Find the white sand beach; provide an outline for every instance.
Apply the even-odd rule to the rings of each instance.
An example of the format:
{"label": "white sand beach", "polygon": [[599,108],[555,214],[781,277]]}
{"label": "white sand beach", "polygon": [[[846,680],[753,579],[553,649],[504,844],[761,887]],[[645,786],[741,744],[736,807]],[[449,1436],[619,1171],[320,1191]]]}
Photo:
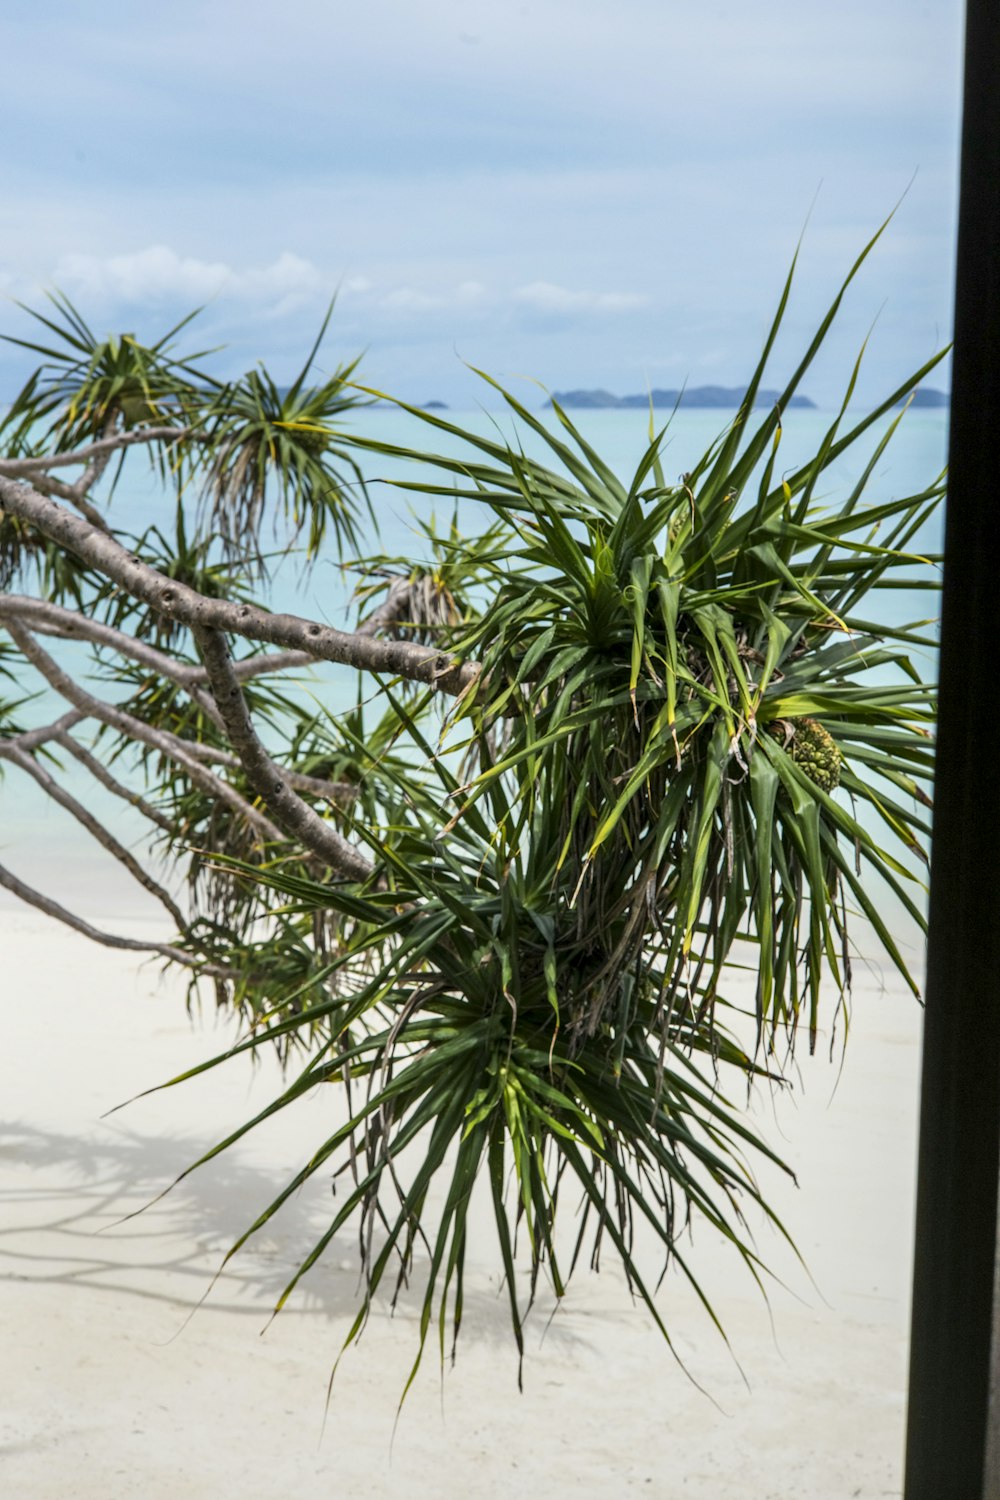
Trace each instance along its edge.
{"label": "white sand beach", "polygon": [[[580,1271],[549,1328],[543,1308],[530,1326],[522,1396],[488,1226],[473,1249],[457,1365],[441,1379],[432,1346],[392,1436],[397,1402],[415,1347],[415,1308],[378,1312],[341,1365],[324,1431],[326,1378],[348,1328],[357,1275],[353,1238],[346,1236],[262,1334],[274,1298],[325,1222],[330,1179],[318,1180],[208,1288],[222,1254],[317,1143],[331,1104],[322,1096],[199,1171],[145,1213],[120,1223],[270,1094],[278,1072],[243,1061],[102,1118],[113,1105],[224,1048],[232,1033],[209,1016],[188,1022],[181,983],[126,953],[107,951],[9,902],[0,909],[3,1140],[0,1158],[0,1315],[4,1373],[0,1391],[0,1491],[14,1500],[187,1500],[367,1497],[649,1496],[701,1500],[874,1500],[900,1494],[921,1013],[896,980],[857,975],[852,1037],[841,1077],[825,1055],[803,1060],[794,1098],[757,1100],[754,1115],[799,1174],[799,1187],[770,1178],[766,1185],[805,1257],[816,1286],[769,1231],[759,1250],[787,1281],[770,1290],[770,1313],[744,1269],[701,1228],[692,1247],[733,1345],[729,1353],[679,1274],[668,1275],[658,1299],[680,1354],[703,1391],[686,1376],[610,1264],[597,1276]],[[137,921],[118,917],[116,931],[139,934]]]}

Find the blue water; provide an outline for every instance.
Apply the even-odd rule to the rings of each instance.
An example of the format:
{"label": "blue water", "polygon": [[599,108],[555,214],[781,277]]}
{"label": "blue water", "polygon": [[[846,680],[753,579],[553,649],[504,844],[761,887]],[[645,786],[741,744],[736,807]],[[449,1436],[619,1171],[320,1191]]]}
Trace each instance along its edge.
{"label": "blue water", "polygon": [[[440,525],[446,524],[452,510],[447,498],[429,499],[394,487],[394,482],[433,477],[430,469],[370,454],[365,465],[379,525],[378,551],[417,558],[426,554],[425,542],[417,527],[416,517],[427,518],[435,511]],[[947,412],[908,412],[868,483],[867,493],[870,504],[922,491],[939,475],[946,461]],[[623,479],[631,477],[649,442],[648,415],[638,411],[587,410],[570,413],[575,424],[608,465]],[[690,470],[720,434],[726,414],[711,410],[680,411],[671,424],[663,448],[664,476],[669,484]],[[428,448],[452,456],[468,451],[458,440],[427,427],[420,419],[388,408],[360,412],[355,422],[358,432],[403,446]],[[289,569],[277,581],[274,604],[320,613],[346,606],[346,595],[336,580],[338,572],[331,559],[319,563],[312,578],[297,579]],[[831,413],[805,410],[787,414],[775,476],[793,471],[814,456],[833,418]],[[854,486],[889,423],[884,418],[828,468],[817,492],[817,503],[834,502]],[[560,467],[541,437],[500,413],[442,413],[450,422],[522,448],[530,455]],[[460,525],[471,533],[491,520],[488,508],[474,501],[460,503]],[[940,550],[941,518],[927,525],[913,543],[914,551]],[[552,414],[540,414],[564,442],[568,440]]]}
{"label": "blue water", "polygon": [[[16,873],[82,912],[109,913],[145,900],[72,819],[50,804],[16,768],[7,767],[0,785],[0,860]],[[371,551],[416,560],[428,552],[416,520],[435,513],[442,528],[451,516],[452,503],[407,493],[392,482],[421,477],[415,466],[369,454],[362,459],[378,524],[378,535],[366,524],[365,544]],[[946,462],[947,412],[936,411],[908,411],[867,486],[870,504],[922,491],[936,479]],[[305,572],[290,558],[276,572],[269,600],[272,606],[348,628],[356,617],[349,583],[330,548]],[[648,415],[638,411],[605,410],[572,412],[576,425],[609,466],[627,480],[648,444]],[[174,499],[163,493],[141,457],[133,461],[119,487],[113,514],[138,533],[154,521],[168,530],[172,524]],[[671,425],[662,454],[668,483],[692,468],[726,423],[725,412],[679,411]],[[391,407],[359,411],[353,422],[357,431],[390,443],[455,454],[463,449],[458,441]],[[786,417],[777,472],[791,472],[815,453],[833,417],[829,412],[792,411]],[[834,503],[856,483],[889,420],[885,417],[827,470],[816,498]],[[545,443],[537,433],[515,427],[507,413],[442,413],[446,420],[521,446],[531,455],[546,457]],[[354,672],[326,663],[301,687],[333,714],[354,703],[358,686]],[[141,825],[123,804],[71,772],[72,788],[129,843],[141,841]],[[874,599],[870,615],[887,623],[926,619],[929,595],[883,590]],[[478,532],[492,518],[485,506],[466,500],[459,508],[461,529]],[[43,723],[63,710],[47,692],[21,716]],[[940,549],[940,515],[911,543],[915,552]],[[916,663],[923,676],[933,676],[934,660],[918,655]],[[78,648],[58,647],[69,661]],[[556,418],[550,412],[545,419],[557,430]],[[0,890],[0,905],[13,902]],[[928,569],[914,564],[913,577]]]}

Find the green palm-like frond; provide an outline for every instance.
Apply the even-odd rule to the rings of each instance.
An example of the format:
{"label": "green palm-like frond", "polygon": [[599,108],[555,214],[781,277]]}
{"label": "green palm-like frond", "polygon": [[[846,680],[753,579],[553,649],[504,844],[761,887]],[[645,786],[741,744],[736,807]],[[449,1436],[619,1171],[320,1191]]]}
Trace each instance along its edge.
{"label": "green palm-like frond", "polygon": [[42,356],[45,362],[17,397],[5,419],[5,434],[14,437],[14,445],[3,444],[11,456],[50,451],[69,451],[107,435],[120,425],[128,430],[143,424],[181,425],[199,404],[194,365],[207,350],[177,359],[172,353],[174,337],[198,314],[193,311],[151,345],[142,344],[133,333],[110,334],[101,339],[92,331],[68,297],[58,291],[48,294],[54,310],[50,317],[25,306],[24,310],[47,331],[47,344],[3,335],[5,340]]}
{"label": "green palm-like frond", "polygon": [[361,471],[344,440],[343,417],[368,399],[350,385],[358,360],[339,367],[325,380],[312,386],[306,383],[334,308],[331,303],[310,355],[290,388],[281,389],[264,369],[251,370],[237,381],[218,387],[204,413],[212,453],[204,476],[212,524],[233,551],[242,552],[258,543],[269,483],[274,485],[293,538],[305,530],[307,557],[315,557],[329,525],[338,551],[357,544],[358,502],[364,502],[374,523]]}
{"label": "green palm-like frond", "polygon": [[[709,1221],[758,1279],[762,1270],[743,1216],[761,1201],[753,1163],[776,1158],[725,1097],[725,1079],[778,1078],[778,1059],[805,1029],[813,1046],[825,1006],[835,1013],[848,992],[859,920],[915,989],[884,912],[885,890],[921,925],[934,695],[912,657],[934,647],[925,625],[879,623],[879,592],[931,574],[917,537],[944,495],[943,478],[906,497],[880,494],[877,464],[903,415],[893,411],[935,360],[858,422],[848,416],[856,376],[812,460],[781,476],[782,412],[820,346],[843,288],[772,412],[754,418],[755,396],[788,298],[788,288],[736,419],[674,484],[664,478],[661,434],[654,433],[632,476],[617,476],[558,406],[551,425],[493,382],[521,427],[525,449],[409,406],[404,408],[463,452],[445,455],[354,436],[354,449],[421,464],[406,490],[484,507],[489,543],[432,536],[433,565],[375,557],[360,565],[363,587],[433,588],[380,616],[380,628],[437,642],[480,668],[442,724],[431,693],[378,684],[387,714],[370,734],[360,711],[337,722],[300,716],[294,756],[358,790],[339,818],[373,855],[374,872],[363,884],[318,879],[306,860],[257,858],[216,842],[215,864],[252,886],[279,924],[262,947],[247,925],[232,949],[246,958],[252,1031],[227,1057],[274,1045],[302,1066],[280,1097],[203,1157],[205,1161],[322,1082],[343,1089],[345,1116],[230,1251],[232,1255],[313,1175],[334,1174],[337,1209],[278,1303],[349,1224],[360,1231],[365,1280],[351,1341],[381,1288],[422,1286],[417,1363],[435,1322],[442,1352],[460,1329],[473,1185],[487,1185],[516,1344],[542,1277],[560,1297],[581,1257],[611,1248],[659,1327],[668,1333],[634,1232],[640,1223],[698,1286],[679,1236],[691,1215]],[[328,504],[317,473],[328,434],[309,435],[305,373],[287,395],[256,375],[220,394],[211,473],[217,516],[255,532],[271,464],[296,517]],[[884,416],[887,426],[850,493],[821,496],[833,463]],[[755,1015],[743,1016],[735,981],[749,965],[756,972]],[[581,1213],[567,1234],[566,1195]],[[351,512],[332,511],[348,537]]]}

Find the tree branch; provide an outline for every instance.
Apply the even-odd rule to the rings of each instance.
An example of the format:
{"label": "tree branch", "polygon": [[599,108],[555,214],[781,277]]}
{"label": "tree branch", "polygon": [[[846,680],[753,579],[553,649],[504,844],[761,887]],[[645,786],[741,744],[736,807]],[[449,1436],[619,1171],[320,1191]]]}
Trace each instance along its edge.
{"label": "tree branch", "polygon": [[9,737],[0,737],[0,756],[7,751],[30,753],[53,741],[68,751],[109,791],[127,802],[151,821],[170,833],[176,833],[176,826],[171,820],[114,777],[98,759],[68,732],[78,724],[90,717],[80,709],[74,709],[49,724]]}
{"label": "tree branch", "polygon": [[221,729],[222,721],[210,696],[199,690],[196,679],[206,680],[202,669],[178,662],[167,654],[117,629],[56,604],[22,595],[0,594],[0,619],[14,617],[27,620],[36,632],[68,639],[84,639],[130,657],[159,676],[165,677],[185,689],[203,712]]}
{"label": "tree branch", "polygon": [[122,864],[139,884],[162,904],[182,932],[187,928],[187,919],[166,890],[160,886],[127,849],[90,813],[88,809],[69,793],[41,766],[29,755],[0,741],[0,758],[16,765],[35,780],[51,799],[61,806],[83,826],[108,853]]}
{"label": "tree branch", "polygon": [[77,741],[66,729],[56,732],[52,737],[81,763],[107,791],[127,802],[143,816],[171,835],[177,835],[177,825],[138,794],[133,792],[110,773],[99,759]]}
{"label": "tree branch", "polygon": [[270,757],[255,732],[240,684],[234,672],[226,641],[217,631],[196,626],[194,633],[216,703],[223,718],[229,740],[251,785],[262,799],[276,821],[287,833],[335,869],[353,879],[362,880],[372,873],[372,864],[292,790],[282,769]]}
{"label": "tree branch", "polygon": [[375,637],[381,629],[389,630],[408,620],[410,614],[412,587],[409,577],[399,577],[392,578],[385,598],[357,628],[357,634],[367,637]]}
{"label": "tree branch", "polygon": [[51,740],[57,739],[88,716],[81,711],[74,709],[52,723],[8,738],[5,743],[26,752],[30,752]]}
{"label": "tree branch", "polygon": [[[0,743],[25,752],[30,752],[53,740],[68,750],[111,792],[127,801],[149,819],[170,832],[175,832],[175,825],[159,811],[114,778],[96,757],[67,732],[89,716],[81,710],[75,708],[52,723],[4,740],[0,737]],[[281,766],[281,773],[291,786],[340,807],[354,799],[358,790],[356,784],[346,781],[331,781]],[[188,755],[201,762],[219,764],[231,769],[242,770],[241,762],[235,754],[220,748],[185,740],[170,731],[159,729],[164,744],[156,748],[176,759]],[[238,663],[233,663],[238,676]]]}
{"label": "tree branch", "polygon": [[[71,486],[71,493],[75,502],[86,516],[93,509],[86,501],[85,497],[90,490],[100,479],[108,466],[114,450],[109,446],[106,450],[98,452],[91,457],[84,472]],[[106,421],[104,430],[106,438],[113,435],[117,422],[117,414],[112,414]]]}
{"label": "tree branch", "polygon": [[283,844],[287,837],[270,819],[253,807],[233,788],[199,762],[179,738],[164,731],[158,730],[127,713],[94,697],[74,682],[38,644],[26,629],[16,620],[6,619],[5,627],[23,653],[52,687],[87,716],[99,720],[128,738],[145,744],[183,767],[192,781],[214,799],[225,804],[254,827],[262,839]]}
{"label": "tree branch", "polygon": [[[298,667],[316,665],[318,659],[315,654],[307,650],[288,650],[260,654],[233,661],[233,669],[238,679],[242,682],[257,676],[289,670],[293,670]],[[203,667],[191,668],[199,681],[208,681]]]}
{"label": "tree branch", "polygon": [[[333,782],[319,778],[273,763],[277,772],[295,789],[307,792],[339,806],[353,799],[357,794],[357,786],[350,782]],[[182,750],[203,762],[221,764],[231,769],[244,770],[243,764],[236,754],[216,747],[184,740],[168,731],[159,731],[176,743]]]}
{"label": "tree branch", "polygon": [[201,960],[172,945],[130,939],[107,933],[95,928],[54,901],[21,881],[0,864],[0,885],[25,902],[104,946],[125,950],[154,953],[195,970],[199,974],[217,978],[239,978],[240,971],[226,966]]}
{"label": "tree branch", "polygon": [[0,476],[0,507],[34,526],[59,545],[66,547],[133,597],[147,603],[166,617],[194,628],[214,629],[288,648],[308,651],[315,658],[334,661],[359,670],[404,677],[456,695],[474,683],[480,668],[474,663],[459,664],[446,654],[412,642],[372,639],[288,614],[270,614],[256,606],[207,598],[188,586],[164,576],[82,518],[26,485]]}
{"label": "tree branch", "polygon": [[49,475],[36,475],[33,482],[42,494],[55,495],[67,500],[93,525],[102,532],[110,534],[110,528],[99,510],[85,498],[85,491],[81,493],[77,485],[69,485]]}
{"label": "tree branch", "polygon": [[197,438],[201,436],[193,427],[160,426],[116,433],[71,452],[18,458],[14,459],[0,457],[0,473],[13,477],[32,477],[55,468],[87,464],[127,447],[145,443]]}
{"label": "tree branch", "polygon": [[[0,615],[7,614],[28,620],[36,632],[51,634],[58,633],[70,639],[85,639],[131,657],[184,687],[206,685],[208,678],[203,666],[180,661],[122,631],[63,606],[29,596],[8,593],[0,595]],[[309,650],[290,650],[254,655],[232,663],[237,676],[241,682],[259,676],[314,665],[321,659]]]}

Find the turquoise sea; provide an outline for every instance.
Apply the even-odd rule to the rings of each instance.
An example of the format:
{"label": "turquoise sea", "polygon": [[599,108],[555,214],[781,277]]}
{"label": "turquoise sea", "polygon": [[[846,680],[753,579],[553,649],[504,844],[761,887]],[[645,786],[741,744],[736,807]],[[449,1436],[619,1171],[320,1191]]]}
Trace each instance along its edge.
{"label": "turquoise sea", "polygon": [[[22,878],[82,914],[109,916],[135,909],[147,899],[66,813],[51,804],[15,767],[6,766],[0,785],[0,861]],[[871,503],[922,491],[932,483],[946,464],[948,411],[908,411],[868,484]],[[436,509],[439,525],[445,525],[453,509],[447,499],[432,500],[400,490],[391,481],[415,477],[415,467],[368,454],[363,461],[380,533],[369,538],[371,550],[415,560],[427,550],[417,522]],[[351,587],[331,550],[304,573],[291,559],[276,572],[269,601],[271,606],[348,628],[355,617],[350,601]],[[627,478],[648,444],[648,413],[624,410],[585,410],[570,414],[586,439],[615,471]],[[682,410],[672,419],[662,456],[668,482],[689,470],[726,424],[726,413],[715,410]],[[457,454],[461,447],[457,440],[392,407],[364,409],[354,417],[355,431],[395,444]],[[114,503],[119,524],[139,532],[152,522],[171,526],[174,500],[160,490],[142,460],[127,470]],[[815,410],[795,410],[786,415],[778,469],[793,470],[815,453],[834,414]],[[828,469],[817,496],[834,502],[854,485],[890,419],[884,417]],[[540,457],[544,446],[538,435],[517,427],[505,412],[439,413],[445,420],[519,444]],[[325,663],[302,688],[333,712],[355,702],[358,681],[351,671]],[[73,789],[129,843],[141,839],[140,823],[122,802],[73,776]],[[870,614],[886,623],[924,620],[936,607],[928,593],[880,591]],[[55,717],[62,709],[46,692],[21,715],[41,723]],[[478,531],[490,518],[476,502],[462,502],[459,523],[467,531]],[[915,538],[914,551],[940,550],[941,516]],[[931,678],[935,665],[930,655],[914,658],[919,671]],[[928,567],[914,565],[912,576],[932,576]],[[18,904],[0,890],[0,907]]]}

